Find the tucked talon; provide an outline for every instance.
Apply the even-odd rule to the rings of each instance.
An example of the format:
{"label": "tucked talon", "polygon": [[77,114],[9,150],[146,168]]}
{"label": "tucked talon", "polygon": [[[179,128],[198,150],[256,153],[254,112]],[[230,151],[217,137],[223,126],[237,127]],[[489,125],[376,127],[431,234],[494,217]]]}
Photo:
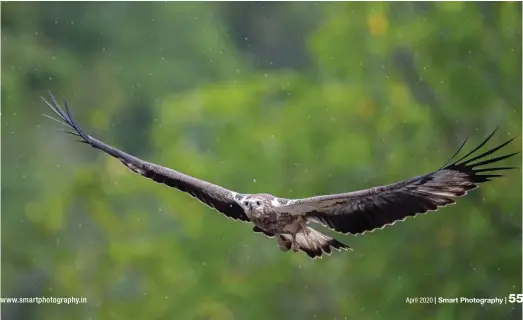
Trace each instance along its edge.
{"label": "tucked talon", "polygon": [[278,238],[278,245],[280,249],[280,250],[285,252],[290,250],[291,248],[291,242],[287,240],[281,236],[279,237]]}

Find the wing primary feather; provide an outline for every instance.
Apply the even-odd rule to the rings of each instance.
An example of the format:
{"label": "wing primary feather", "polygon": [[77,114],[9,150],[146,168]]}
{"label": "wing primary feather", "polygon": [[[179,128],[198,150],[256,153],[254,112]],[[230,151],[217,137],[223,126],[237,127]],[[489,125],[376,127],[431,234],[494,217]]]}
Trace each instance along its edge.
{"label": "wing primary feather", "polygon": [[476,174],[477,173],[486,172],[494,171],[507,170],[517,169],[519,167],[494,167],[490,168],[483,168],[475,169]]}
{"label": "wing primary feather", "polygon": [[73,127],[80,135],[83,138],[87,141],[91,140],[90,139],[90,136],[86,134],[83,130],[76,122],[72,116],[69,106],[67,102],[65,102],[66,114],[69,121]]}
{"label": "wing primary feather", "polygon": [[53,117],[46,114],[41,114],[44,116],[56,122],[61,124],[62,125],[69,127],[71,127],[68,124],[55,118],[53,118]]}
{"label": "wing primary feather", "polygon": [[448,160],[440,169],[441,169],[447,166],[459,153],[463,148],[466,143],[468,139],[468,137],[466,137],[459,148],[458,149]]}
{"label": "wing primary feather", "polygon": [[511,157],[518,154],[520,152],[516,152],[510,154],[494,158],[490,159],[477,163],[471,164],[470,166],[472,167],[476,167],[492,163],[500,161]]}
{"label": "wing primary feather", "polygon": [[81,137],[78,133],[64,129],[58,128],[54,130],[63,132],[76,136]]}
{"label": "wing primary feather", "polygon": [[510,139],[504,143],[498,146],[479,155],[472,158],[473,159],[469,159],[459,164],[464,165],[470,164],[474,161],[480,159],[489,155],[499,150],[514,140],[516,138],[512,138]]}
{"label": "wing primary feather", "polygon": [[[67,121],[62,113],[60,112],[52,105],[43,97],[41,97],[41,98],[46,105],[57,115],[64,121],[65,121],[67,126],[71,127],[70,124],[67,124]],[[56,121],[58,120],[56,119],[52,118]]]}
{"label": "wing primary feather", "polygon": [[62,118],[62,119],[67,120],[66,114],[63,111],[60,107],[60,106],[53,94],[49,91],[48,92],[53,103],[55,107],[54,110],[57,111]]}
{"label": "wing primary feather", "polygon": [[458,160],[454,162],[455,164],[461,161],[469,156],[478,150],[486,144],[498,130],[499,128],[500,127],[496,127],[494,131],[480,144],[474,149]]}

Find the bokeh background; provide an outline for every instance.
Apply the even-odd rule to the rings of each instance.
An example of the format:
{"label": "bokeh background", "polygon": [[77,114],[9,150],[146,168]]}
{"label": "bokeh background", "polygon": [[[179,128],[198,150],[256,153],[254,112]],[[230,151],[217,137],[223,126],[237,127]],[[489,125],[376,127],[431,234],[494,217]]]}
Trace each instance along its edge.
{"label": "bokeh background", "polygon": [[[521,3],[237,3],[11,3],[2,3],[2,266],[2,297],[87,297],[88,303],[80,305],[2,305],[3,319],[521,319],[521,305],[406,304],[407,297],[501,297],[522,292],[521,237],[521,173],[518,169],[460,200],[458,204],[364,236],[338,236],[356,250],[313,261],[304,254],[280,253],[275,242],[251,231],[251,226],[229,220],[190,197],[129,172],[120,162],[74,141],[72,137],[53,130],[61,126],[40,115],[49,112],[39,98],[50,89],[60,101],[68,100],[77,119],[90,134],[137,156],[241,192],[267,192],[289,198],[354,190],[393,182],[439,168],[469,135],[468,151],[500,125],[490,147],[521,134]],[[521,151],[520,137],[505,152]],[[504,162],[508,165],[520,165],[520,155]]]}

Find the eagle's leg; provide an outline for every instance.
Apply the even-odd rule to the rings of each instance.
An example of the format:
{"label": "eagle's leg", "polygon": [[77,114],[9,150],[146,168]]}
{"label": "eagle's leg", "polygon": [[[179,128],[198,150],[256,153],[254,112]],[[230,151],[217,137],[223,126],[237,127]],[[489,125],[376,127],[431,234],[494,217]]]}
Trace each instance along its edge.
{"label": "eagle's leg", "polygon": [[292,232],[291,237],[292,235],[291,248],[293,252],[298,252],[298,246],[296,242],[296,235],[297,234],[293,233]]}

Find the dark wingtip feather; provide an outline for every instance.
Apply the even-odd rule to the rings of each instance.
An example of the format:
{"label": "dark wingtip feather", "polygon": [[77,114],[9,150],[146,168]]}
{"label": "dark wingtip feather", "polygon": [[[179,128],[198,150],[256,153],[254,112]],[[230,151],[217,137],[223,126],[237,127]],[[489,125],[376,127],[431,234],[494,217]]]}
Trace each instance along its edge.
{"label": "dark wingtip feather", "polygon": [[496,127],[494,131],[481,143],[478,146],[468,153],[461,158],[454,162],[455,165],[472,154],[478,150],[482,147],[492,138],[494,134],[498,131],[499,127]]}
{"label": "dark wingtip feather", "polygon": [[479,174],[482,173],[515,169],[517,167],[493,167],[479,168],[479,167],[499,162],[520,153],[516,152],[491,158],[486,158],[500,150],[516,139],[512,138],[505,142],[478,155],[475,155],[468,159],[467,158],[482,147],[494,134],[498,129],[497,127],[479,146],[457,161],[446,167],[446,169],[455,170],[465,173],[469,176],[470,181],[476,184],[491,181],[491,179],[504,176],[501,174]]}
{"label": "dark wingtip feather", "polygon": [[440,169],[446,167],[457,155],[462,150],[468,139],[468,137],[466,137],[458,149],[447,161]]}
{"label": "dark wingtip feather", "polygon": [[468,167],[472,168],[481,166],[486,165],[492,163],[498,162],[511,157],[518,154],[520,152],[516,152],[510,154],[494,158],[475,163],[468,165]]}
{"label": "dark wingtip feather", "polygon": [[475,170],[476,173],[486,172],[493,171],[510,170],[515,169],[519,169],[519,167],[492,167],[488,168],[480,168]]}
{"label": "dark wingtip feather", "polygon": [[[496,147],[489,150],[481,154],[476,156],[471,159],[468,159],[461,163],[461,164],[465,165],[475,161],[476,160],[483,158],[501,149],[507,145],[515,139],[516,138],[512,138],[507,141],[501,144]],[[473,166],[477,166],[477,164],[470,164]]]}
{"label": "dark wingtip feather", "polygon": [[67,102],[64,102],[66,111],[62,110],[56,99],[50,90],[48,91],[52,104],[43,97],[40,97],[42,100],[61,120],[55,118],[45,114],[42,115],[53,120],[75,131],[61,130],[69,134],[75,135],[81,137],[85,143],[90,144],[90,139],[88,135],[84,132],[76,122],[73,117]]}
{"label": "dark wingtip feather", "polygon": [[65,126],[70,127],[68,124],[55,118],[53,118],[53,117],[46,114],[42,114],[42,116],[44,116],[56,122],[60,123],[60,124]]}
{"label": "dark wingtip feather", "polygon": [[70,131],[65,129],[58,128],[54,130],[58,131],[65,132],[65,133],[76,136],[81,137],[77,132]]}

